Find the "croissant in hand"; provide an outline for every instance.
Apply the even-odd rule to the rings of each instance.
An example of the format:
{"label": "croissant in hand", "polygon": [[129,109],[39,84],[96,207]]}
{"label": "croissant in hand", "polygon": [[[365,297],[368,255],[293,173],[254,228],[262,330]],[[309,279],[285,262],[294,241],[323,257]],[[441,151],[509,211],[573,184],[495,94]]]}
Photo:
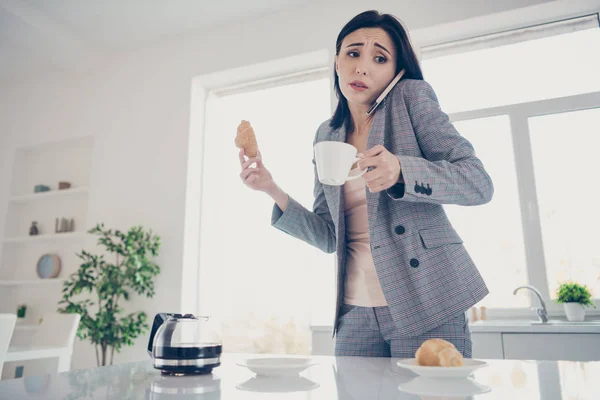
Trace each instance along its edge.
{"label": "croissant in hand", "polygon": [[258,153],[258,147],[256,137],[253,129],[250,123],[246,120],[242,120],[237,129],[237,134],[235,139],[235,143],[236,147],[244,149],[244,154],[250,158],[256,157]]}
{"label": "croissant in hand", "polygon": [[438,366],[447,367],[462,366],[464,362],[464,359],[462,355],[455,347],[452,343],[442,339],[428,339],[420,346],[415,355],[418,365],[425,366]]}

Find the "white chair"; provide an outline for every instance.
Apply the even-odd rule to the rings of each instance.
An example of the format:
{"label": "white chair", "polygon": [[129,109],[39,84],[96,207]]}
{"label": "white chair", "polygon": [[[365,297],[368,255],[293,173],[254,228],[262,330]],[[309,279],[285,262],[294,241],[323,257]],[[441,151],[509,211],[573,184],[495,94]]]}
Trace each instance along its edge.
{"label": "white chair", "polygon": [[2,374],[3,365],[7,355],[7,351],[13,334],[14,328],[16,321],[16,314],[0,314],[0,377]]}
{"label": "white chair", "polygon": [[70,370],[71,359],[74,341],[80,319],[80,314],[65,314],[51,313],[43,316],[42,321],[32,338],[31,344],[15,346],[9,346],[6,361],[19,361],[58,357],[58,372],[64,372]]}

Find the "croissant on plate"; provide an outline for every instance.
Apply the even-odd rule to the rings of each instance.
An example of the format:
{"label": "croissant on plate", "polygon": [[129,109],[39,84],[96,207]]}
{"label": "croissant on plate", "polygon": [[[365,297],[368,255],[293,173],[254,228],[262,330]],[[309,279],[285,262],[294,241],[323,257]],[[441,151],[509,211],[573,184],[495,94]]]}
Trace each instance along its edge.
{"label": "croissant on plate", "polygon": [[418,365],[425,366],[436,366],[449,367],[462,366],[464,362],[464,359],[462,355],[455,347],[452,343],[442,339],[429,339],[424,341],[415,354]]}

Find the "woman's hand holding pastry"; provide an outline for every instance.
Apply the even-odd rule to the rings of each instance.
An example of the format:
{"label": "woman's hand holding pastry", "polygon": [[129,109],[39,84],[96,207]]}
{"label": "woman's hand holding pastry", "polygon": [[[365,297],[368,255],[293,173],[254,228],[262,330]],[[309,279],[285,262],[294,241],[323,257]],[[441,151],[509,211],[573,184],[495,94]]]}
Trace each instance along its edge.
{"label": "woman's hand holding pastry", "polygon": [[[240,178],[241,178],[245,185],[254,190],[267,192],[275,186],[271,173],[266,169],[262,161],[260,151],[257,151],[257,156],[249,158],[246,161],[244,154],[244,149],[239,150],[239,157],[241,168]],[[253,163],[257,166],[252,167]]]}

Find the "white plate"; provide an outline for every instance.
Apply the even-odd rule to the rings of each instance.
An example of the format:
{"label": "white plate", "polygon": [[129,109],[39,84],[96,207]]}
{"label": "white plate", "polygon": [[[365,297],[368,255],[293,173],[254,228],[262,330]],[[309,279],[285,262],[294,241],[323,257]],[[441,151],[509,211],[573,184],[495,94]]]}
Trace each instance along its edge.
{"label": "white plate", "polygon": [[247,368],[258,375],[269,376],[296,376],[308,367],[318,364],[310,358],[293,358],[277,357],[275,358],[263,358],[247,359],[237,364]]}
{"label": "white plate", "polygon": [[401,391],[422,396],[438,396],[461,397],[461,398],[489,392],[491,388],[470,378],[448,379],[441,379],[417,377],[400,385],[398,388]]}
{"label": "white plate", "polygon": [[417,374],[424,377],[443,378],[466,378],[477,369],[484,367],[488,365],[486,362],[467,358],[464,359],[464,365],[459,367],[448,367],[426,366],[422,366],[418,365],[415,358],[408,359],[402,359],[397,361],[397,366],[408,369]]}

